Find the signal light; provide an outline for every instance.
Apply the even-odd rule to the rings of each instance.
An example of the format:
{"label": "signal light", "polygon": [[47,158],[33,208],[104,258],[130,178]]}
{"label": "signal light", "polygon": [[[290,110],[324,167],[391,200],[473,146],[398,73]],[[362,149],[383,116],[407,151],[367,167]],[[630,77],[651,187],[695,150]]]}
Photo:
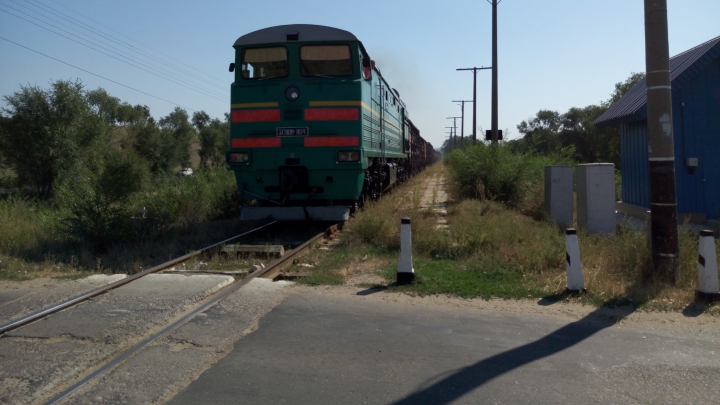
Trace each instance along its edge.
{"label": "signal light", "polygon": [[228,154],[228,162],[231,163],[247,163],[249,160],[249,154],[247,153],[232,153]]}
{"label": "signal light", "polygon": [[343,162],[356,162],[360,160],[360,155],[358,151],[342,151],[338,152],[338,161]]}

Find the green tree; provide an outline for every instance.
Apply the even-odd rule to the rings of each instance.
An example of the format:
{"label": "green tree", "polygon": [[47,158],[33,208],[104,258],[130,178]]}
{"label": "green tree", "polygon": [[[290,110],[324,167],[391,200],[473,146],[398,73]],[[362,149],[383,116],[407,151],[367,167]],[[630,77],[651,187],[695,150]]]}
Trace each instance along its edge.
{"label": "green tree", "polygon": [[522,122],[516,127],[523,136],[524,142],[514,144],[511,149],[523,152],[530,151],[545,154],[550,154],[558,152],[562,147],[559,135],[559,131],[562,124],[562,117],[558,112],[549,110],[540,110],[534,117]]}
{"label": "green tree", "polygon": [[92,111],[81,81],[56,81],[51,84],[51,88],[47,90],[34,86],[21,86],[20,90],[12,95],[3,97],[8,105],[1,110],[7,116],[0,132],[0,152],[5,163],[16,171],[19,187],[31,186],[41,198],[52,198],[57,180],[61,173],[72,167],[77,160],[91,161],[93,157],[84,152],[107,140],[110,126]]}
{"label": "green tree", "polygon": [[229,116],[226,112],[224,122],[217,119],[211,119],[209,115],[203,111],[193,113],[192,123],[198,131],[200,146],[199,154],[200,158],[200,167],[204,168],[217,167],[222,166],[225,162],[225,157],[228,147],[229,134],[230,130]]}
{"label": "green tree", "polygon": [[58,198],[63,208],[62,228],[70,238],[87,245],[97,252],[105,252],[112,244],[129,242],[132,236],[132,228],[129,198],[135,193],[142,190],[149,177],[149,169],[145,160],[132,150],[122,152],[116,149],[104,149],[102,164],[99,168],[92,170],[85,166],[79,165],[70,172],[58,188]]}
{"label": "green tree", "polygon": [[189,121],[188,112],[178,107],[167,116],[160,119],[157,125],[152,117],[148,118],[144,123],[136,128],[137,132],[134,146],[138,153],[149,161],[151,169],[154,173],[163,172],[168,172],[180,166],[189,166],[191,153],[191,144],[196,132]]}

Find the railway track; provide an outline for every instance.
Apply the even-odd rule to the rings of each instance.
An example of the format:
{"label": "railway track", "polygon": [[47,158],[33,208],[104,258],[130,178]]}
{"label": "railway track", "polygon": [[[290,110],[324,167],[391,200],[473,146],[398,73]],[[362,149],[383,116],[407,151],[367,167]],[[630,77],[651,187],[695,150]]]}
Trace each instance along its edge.
{"label": "railway track", "polygon": [[168,268],[174,265],[188,260],[229,242],[258,231],[278,222],[273,221],[261,226],[219,242],[163,263],[115,282],[66,300],[9,322],[0,326],[0,335],[41,319],[54,313],[71,307],[75,305],[141,278]]}
{"label": "railway track", "polygon": [[[285,268],[291,265],[293,261],[313,247],[321,239],[330,236],[338,230],[338,224],[329,227],[324,231],[316,234],[306,241],[270,263],[264,268],[251,273],[243,278],[224,287],[172,320],[147,337],[110,359],[105,359],[100,366],[96,365],[88,369],[82,377],[78,376],[54,390],[55,394],[44,404],[54,404],[62,401],[91,381],[111,370],[158,339],[170,333],[218,303],[256,278],[276,279]],[[119,281],[77,296],[2,325],[1,334],[14,330],[95,297],[148,275],[159,272],[170,267],[216,248],[233,240],[252,234],[269,227],[278,221],[273,221],[241,234],[180,257],[171,260]],[[40,396],[47,398],[49,393]],[[57,393],[61,388],[63,392]]]}

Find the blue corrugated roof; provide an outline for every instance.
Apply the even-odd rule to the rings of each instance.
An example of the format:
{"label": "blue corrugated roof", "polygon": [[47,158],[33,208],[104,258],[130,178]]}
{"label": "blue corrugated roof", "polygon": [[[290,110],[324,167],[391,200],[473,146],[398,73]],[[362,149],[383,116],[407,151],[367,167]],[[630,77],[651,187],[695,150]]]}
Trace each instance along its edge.
{"label": "blue corrugated roof", "polygon": [[[684,85],[716,58],[720,56],[720,36],[675,56],[670,59],[670,77],[673,88]],[[611,126],[646,118],[647,114],[646,107],[647,98],[646,89],[646,80],[642,79],[634,86],[619,100],[611,105],[604,113],[593,122],[597,126]]]}

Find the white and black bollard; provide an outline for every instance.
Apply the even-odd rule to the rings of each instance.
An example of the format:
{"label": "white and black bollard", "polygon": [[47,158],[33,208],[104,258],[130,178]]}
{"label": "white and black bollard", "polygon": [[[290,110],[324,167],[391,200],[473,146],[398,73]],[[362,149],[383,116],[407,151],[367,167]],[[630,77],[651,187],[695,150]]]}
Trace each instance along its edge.
{"label": "white and black bollard", "polygon": [[412,283],[414,279],[414,272],[412,260],[411,219],[406,217],[401,219],[400,240],[401,244],[400,249],[400,254],[399,263],[397,271],[397,284],[399,285]]}
{"label": "white and black bollard", "polygon": [[714,236],[712,231],[708,230],[704,230],[700,232],[699,241],[698,274],[698,286],[696,294],[699,300],[715,302],[720,300],[720,289],[718,279],[718,270]]}
{"label": "white and black bollard", "polygon": [[567,279],[567,286],[566,291],[573,293],[576,292],[585,292],[584,280],[582,272],[580,257],[579,244],[576,229],[572,228],[568,228],[566,231],[566,245]]}

